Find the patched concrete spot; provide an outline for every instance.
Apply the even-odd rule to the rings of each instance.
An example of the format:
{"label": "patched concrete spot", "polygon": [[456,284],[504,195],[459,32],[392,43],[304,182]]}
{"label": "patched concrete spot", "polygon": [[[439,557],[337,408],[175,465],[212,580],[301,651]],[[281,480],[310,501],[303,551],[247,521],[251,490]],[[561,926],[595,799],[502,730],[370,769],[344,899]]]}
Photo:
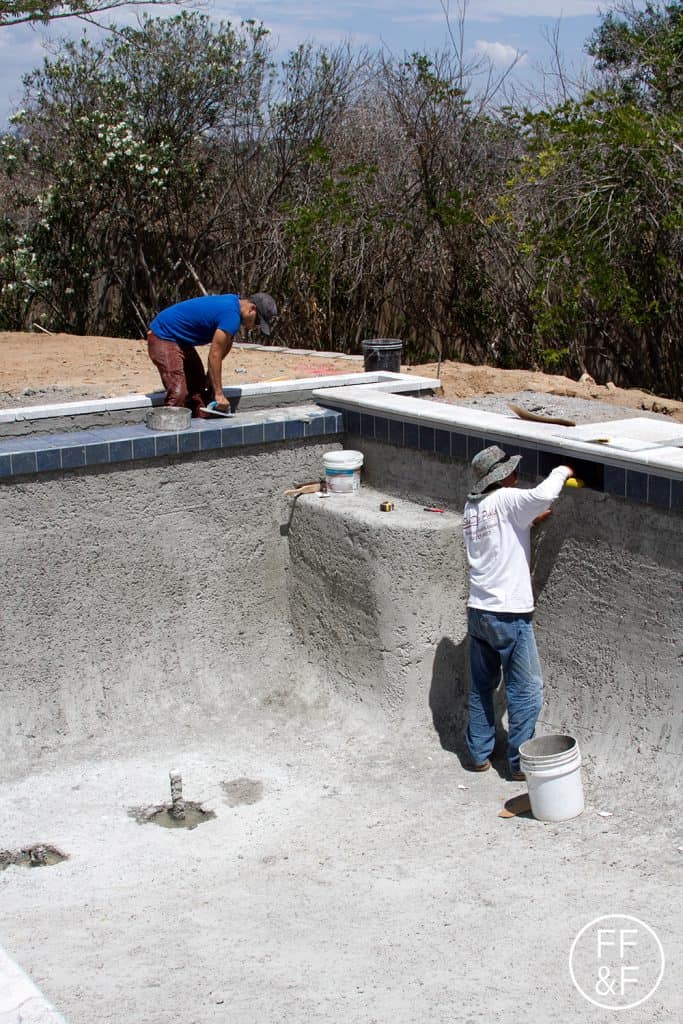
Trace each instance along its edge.
{"label": "patched concrete spot", "polygon": [[65,860],[69,857],[51,844],[36,844],[17,851],[0,850],[0,871],[12,865],[32,867],[52,866]]}
{"label": "patched concrete spot", "polygon": [[187,800],[184,804],[185,815],[181,818],[172,815],[172,805],[166,804],[140,808],[130,808],[128,814],[140,824],[152,823],[170,829],[182,828],[192,830],[199,825],[216,817],[213,811],[203,809],[201,805]]}
{"label": "patched concrete spot", "polygon": [[249,805],[257,803],[262,799],[263,793],[263,783],[258,780],[253,780],[245,777],[242,777],[231,780],[227,780],[222,783],[222,787],[226,795],[228,805],[232,807],[245,804]]}

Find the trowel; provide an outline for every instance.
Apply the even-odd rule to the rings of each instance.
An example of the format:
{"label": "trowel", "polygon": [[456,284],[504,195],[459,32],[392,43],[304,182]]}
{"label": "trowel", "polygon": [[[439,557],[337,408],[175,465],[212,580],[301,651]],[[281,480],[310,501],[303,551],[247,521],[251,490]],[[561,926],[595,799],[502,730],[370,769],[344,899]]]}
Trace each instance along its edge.
{"label": "trowel", "polygon": [[200,411],[207,413],[211,415],[216,416],[227,418],[233,418],[236,414],[232,412],[224,412],[220,411],[216,408],[211,408],[211,405],[207,407],[200,407]]}

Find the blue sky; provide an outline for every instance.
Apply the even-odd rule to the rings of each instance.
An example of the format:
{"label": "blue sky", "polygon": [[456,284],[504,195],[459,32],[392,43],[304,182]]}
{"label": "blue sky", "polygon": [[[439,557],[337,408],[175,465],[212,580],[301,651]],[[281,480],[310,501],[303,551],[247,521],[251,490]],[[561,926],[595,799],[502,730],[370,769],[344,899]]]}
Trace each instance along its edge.
{"label": "blue sky", "polygon": [[[245,3],[217,0],[205,8],[213,17],[238,22],[245,17],[262,21],[270,30],[278,52],[283,54],[307,39],[327,46],[346,40],[375,49],[385,46],[397,55],[420,50],[442,49],[447,42],[446,0],[384,0],[253,0]],[[465,24],[465,45],[467,57],[485,54],[501,67],[517,52],[523,53],[515,72],[522,82],[536,82],[538,75],[536,68],[549,63],[549,48],[543,37],[559,22],[560,46],[568,65],[577,68],[586,61],[582,46],[599,21],[599,11],[607,6],[590,0],[545,0],[544,4],[530,0],[468,0]],[[21,75],[40,65],[51,43],[65,34],[79,35],[83,29],[78,22],[61,21],[48,29],[20,26],[0,29],[0,127],[5,127],[10,113],[21,105]],[[452,27],[457,31],[458,0],[449,0]],[[117,12],[117,21],[132,20],[133,13]]]}

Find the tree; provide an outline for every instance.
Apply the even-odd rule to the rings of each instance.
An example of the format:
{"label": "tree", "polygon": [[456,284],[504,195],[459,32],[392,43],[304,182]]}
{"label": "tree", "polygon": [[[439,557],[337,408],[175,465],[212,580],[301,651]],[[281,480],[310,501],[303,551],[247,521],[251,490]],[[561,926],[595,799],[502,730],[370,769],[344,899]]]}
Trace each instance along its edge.
{"label": "tree", "polygon": [[641,9],[632,3],[620,4],[607,14],[588,42],[587,51],[595,60],[596,66],[603,76],[603,83],[625,102],[633,102],[640,106],[661,111],[679,108],[683,99],[683,3],[679,0],[666,4],[649,2]]}
{"label": "tree", "polygon": [[123,7],[164,5],[182,3],[184,0],[0,0],[0,27],[4,27],[28,23],[46,23],[56,20],[73,17],[90,20],[97,14]]}
{"label": "tree", "polygon": [[211,268],[217,207],[215,166],[222,160],[216,141],[219,134],[240,140],[254,105],[258,108],[268,60],[265,30],[251,23],[235,31],[228,23],[214,27],[206,16],[184,13],[168,20],[144,18],[138,28],[124,28],[98,45],[85,40],[64,44],[62,54],[26,78],[25,109],[15,118],[16,132],[4,137],[1,152],[8,178],[5,208],[13,211],[14,231],[31,253],[30,274],[14,261],[0,266],[0,272],[20,274],[10,281],[13,307],[21,290],[31,295],[34,306],[43,308],[54,326],[82,332],[113,330],[141,332],[159,306],[185,296],[184,291],[201,287],[196,265],[206,274],[206,287],[225,288],[228,268]]}

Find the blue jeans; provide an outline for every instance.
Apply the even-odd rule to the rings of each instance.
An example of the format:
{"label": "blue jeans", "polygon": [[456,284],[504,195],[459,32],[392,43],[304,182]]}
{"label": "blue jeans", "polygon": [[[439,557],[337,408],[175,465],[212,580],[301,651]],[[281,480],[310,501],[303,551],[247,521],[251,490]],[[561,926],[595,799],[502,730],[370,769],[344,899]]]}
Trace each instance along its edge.
{"label": "blue jeans", "polygon": [[519,770],[519,745],[533,737],[543,698],[543,678],[530,614],[498,613],[468,607],[468,629],[470,640],[471,691],[469,701],[469,722],[465,739],[473,762],[479,764],[487,760],[493,751],[495,743],[495,727],[493,694],[499,682],[501,667],[506,690],[508,714],[508,762],[512,770]]}

